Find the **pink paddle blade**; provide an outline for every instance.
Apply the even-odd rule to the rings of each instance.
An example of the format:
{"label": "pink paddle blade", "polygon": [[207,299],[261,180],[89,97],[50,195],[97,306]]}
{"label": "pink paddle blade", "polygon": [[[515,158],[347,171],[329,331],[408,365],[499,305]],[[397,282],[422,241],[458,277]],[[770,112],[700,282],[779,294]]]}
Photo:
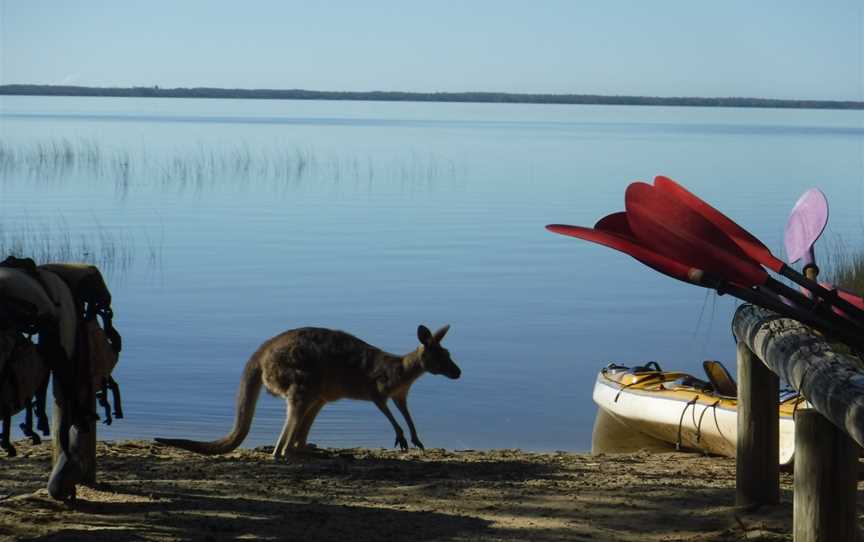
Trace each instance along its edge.
{"label": "pink paddle blade", "polygon": [[823,232],[828,221],[829,213],[827,198],[818,188],[811,188],[802,194],[793,207],[787,222],[784,235],[784,242],[788,263],[794,263],[803,258],[805,266],[814,263],[813,246]]}

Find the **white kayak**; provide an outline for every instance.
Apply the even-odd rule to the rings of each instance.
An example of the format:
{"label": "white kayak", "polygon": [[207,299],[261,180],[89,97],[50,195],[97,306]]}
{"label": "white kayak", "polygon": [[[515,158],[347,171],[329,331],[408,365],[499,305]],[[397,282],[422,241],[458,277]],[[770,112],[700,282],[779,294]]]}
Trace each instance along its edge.
{"label": "white kayak", "polygon": [[[592,439],[592,453],[619,453],[646,449],[685,449],[735,458],[737,437],[737,400],[734,382],[719,362],[709,361],[704,364],[709,381],[699,379],[685,373],[663,371],[653,362],[643,367],[630,368],[613,364],[600,371],[594,386],[593,399],[599,408]],[[793,392],[780,395],[779,457],[781,464],[790,464],[794,455],[794,425],[793,416],[796,406],[806,407],[806,402]]]}

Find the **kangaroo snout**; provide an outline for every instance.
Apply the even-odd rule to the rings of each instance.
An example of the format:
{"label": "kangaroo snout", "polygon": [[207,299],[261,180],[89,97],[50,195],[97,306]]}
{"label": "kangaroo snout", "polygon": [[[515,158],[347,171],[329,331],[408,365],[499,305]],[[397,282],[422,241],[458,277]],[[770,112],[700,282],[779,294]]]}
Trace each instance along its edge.
{"label": "kangaroo snout", "polygon": [[427,370],[430,374],[444,376],[450,379],[459,379],[461,375],[461,370],[455,363],[449,362],[449,364],[447,365],[432,367],[428,367]]}

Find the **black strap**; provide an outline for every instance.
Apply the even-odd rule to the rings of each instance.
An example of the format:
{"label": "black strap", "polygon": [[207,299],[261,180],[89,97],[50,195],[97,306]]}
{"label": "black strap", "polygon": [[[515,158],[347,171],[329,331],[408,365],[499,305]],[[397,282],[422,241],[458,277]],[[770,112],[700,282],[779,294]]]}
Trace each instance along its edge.
{"label": "black strap", "polygon": [[37,392],[35,396],[35,407],[37,419],[37,429],[41,432],[43,436],[50,436],[50,424],[47,415],[46,409],[47,389],[49,381],[49,377],[47,374],[44,380]]}
{"label": "black strap", "polygon": [[2,416],[2,433],[0,433],[0,445],[6,452],[9,457],[14,457],[17,455],[17,451],[10,441],[11,429],[11,415],[7,414]]}
{"label": "black strap", "polygon": [[12,393],[8,403],[0,403],[0,415],[5,416],[10,416],[20,410],[24,405],[19,404],[20,389],[10,360],[4,366],[0,374],[0,386],[7,381],[11,388]]}
{"label": "black strap", "polygon": [[111,414],[111,407],[107,399],[108,383],[107,378],[103,376],[99,388],[96,393],[96,397],[99,404],[104,410],[104,418],[103,423],[107,425],[111,425],[113,420]]}
{"label": "black strap", "polygon": [[33,429],[33,414],[35,405],[35,401],[33,398],[29,398],[26,404],[26,408],[25,421],[18,425],[26,437],[30,438],[33,444],[36,445],[41,444],[41,439],[37,433]]}
{"label": "black strap", "polygon": [[103,322],[103,328],[107,338],[114,351],[119,354],[122,349],[122,337],[113,325],[112,321],[113,319],[113,311],[110,306],[98,309],[98,313],[101,317]]}
{"label": "black strap", "polygon": [[113,399],[114,407],[114,411],[113,413],[115,418],[120,419],[124,418],[122,407],[119,385],[113,378],[111,375],[108,375],[107,380],[108,388],[111,390]]}

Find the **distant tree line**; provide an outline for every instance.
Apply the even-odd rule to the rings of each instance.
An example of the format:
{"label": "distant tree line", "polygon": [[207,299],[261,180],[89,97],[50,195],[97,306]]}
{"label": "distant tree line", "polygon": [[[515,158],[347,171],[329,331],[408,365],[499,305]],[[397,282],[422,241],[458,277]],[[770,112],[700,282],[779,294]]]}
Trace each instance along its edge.
{"label": "distant tree line", "polygon": [[864,109],[864,101],[790,100],[737,97],[716,97],[710,98],[682,97],[618,96],[573,94],[529,94],[486,92],[434,92],[428,93],[384,91],[357,92],[339,91],[319,91],[296,89],[277,90],[273,89],[174,88],[146,87],[99,87],[12,84],[0,86],[0,95],[69,96],[186,98],[257,99],[386,101],[446,102],[519,103],[554,104],[680,106],[821,109]]}

